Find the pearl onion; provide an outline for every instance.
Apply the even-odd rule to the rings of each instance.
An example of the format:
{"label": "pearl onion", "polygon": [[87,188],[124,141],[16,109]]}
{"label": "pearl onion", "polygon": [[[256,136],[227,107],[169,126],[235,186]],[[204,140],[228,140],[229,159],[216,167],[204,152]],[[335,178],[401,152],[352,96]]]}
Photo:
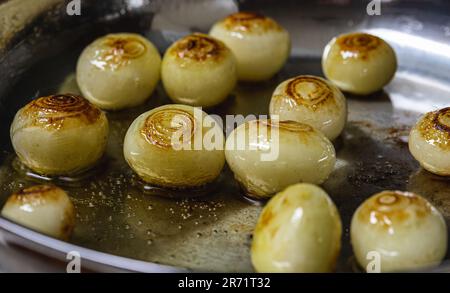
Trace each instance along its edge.
{"label": "pearl onion", "polygon": [[438,175],[446,176],[450,176],[450,108],[445,108],[440,110],[428,113],[423,116],[412,129],[409,136],[409,148],[411,153],[419,162],[423,168]]}
{"label": "pearl onion", "polygon": [[66,240],[70,237],[74,227],[75,217],[74,207],[70,199],[65,191],[57,187],[48,185],[40,185],[24,189],[11,195],[8,199],[1,212],[2,216],[20,224],[48,235],[54,237]]}
{"label": "pearl onion", "polygon": [[342,90],[353,94],[364,95],[370,94],[382,89],[385,85],[389,83],[394,76],[397,68],[397,62],[395,53],[391,46],[381,39],[375,36],[364,33],[353,33],[349,34],[345,34],[333,39],[325,48],[322,59],[322,66],[325,76]]}
{"label": "pearl onion", "polygon": [[152,43],[140,35],[127,33],[110,34],[96,40],[88,46],[84,50],[79,58],[77,66],[77,81],[80,89],[84,96],[94,104],[103,109],[112,110],[117,110],[142,104],[153,92],[159,80],[161,59],[157,50]]}
{"label": "pearl onion", "polygon": [[336,87],[329,82],[319,77],[303,75],[283,81],[274,91],[270,104],[270,116],[277,115],[280,120],[291,120],[308,124],[323,132],[330,140],[335,139],[342,131],[345,125],[347,118],[347,110],[345,97]]}
{"label": "pearl onion", "polygon": [[257,272],[299,272],[329,272],[333,270],[340,252],[342,227],[339,214],[334,204],[325,191],[318,187],[310,184],[296,184],[279,193],[269,201],[260,216],[253,235],[253,241],[251,249],[251,256],[253,264]]}
{"label": "pearl onion", "polygon": [[379,253],[380,259],[380,270],[384,272],[419,269],[438,264],[444,258],[447,248],[447,230],[445,222],[441,214],[425,199],[412,193],[395,191],[384,191],[371,197],[360,206],[353,216],[351,224],[351,240],[356,259],[362,267],[366,268],[371,260],[368,254],[373,251]]}
{"label": "pearl onion", "polygon": [[[225,151],[226,160],[237,179],[250,197],[261,198],[270,197],[290,185],[301,182],[319,184],[326,180],[333,169],[335,164],[335,150],[330,141],[320,132],[308,125],[292,121],[285,121],[277,122],[273,120],[255,120],[243,124],[236,128],[229,136],[226,142]],[[272,153],[271,157],[262,158]]]}
{"label": "pearl onion", "polygon": [[272,19],[258,14],[246,12],[239,12],[229,16],[215,24],[210,31],[210,35],[224,42],[233,52],[237,60],[237,72],[239,80],[252,81],[260,81],[269,79],[277,73],[283,66],[288,58],[290,51],[290,40],[289,33],[276,22]]}
{"label": "pearl onion", "polygon": [[103,112],[82,97],[68,94],[64,95],[55,95],[39,98],[31,102],[18,111],[11,126],[11,140],[15,151],[23,164],[38,173],[48,175],[65,175],[77,173],[93,166],[102,156],[106,148],[108,133],[108,120]]}
{"label": "pearl onion", "polygon": [[[154,109],[139,116],[132,124],[126,134],[124,144],[124,156],[130,167],[146,182],[159,186],[175,188],[183,188],[201,186],[214,180],[221,173],[225,160],[223,150],[223,144],[224,138],[222,130],[214,120],[203,111],[184,105],[166,105]],[[213,135],[220,146],[214,148],[208,141],[207,136]],[[196,141],[203,141],[203,145],[198,146]]]}
{"label": "pearl onion", "polygon": [[236,83],[236,61],[231,51],[220,41],[206,35],[197,33],[183,38],[174,43],[167,51],[164,56],[162,64],[162,80],[166,91],[169,96],[174,102],[196,106],[210,107],[218,104],[225,100],[233,89]]}

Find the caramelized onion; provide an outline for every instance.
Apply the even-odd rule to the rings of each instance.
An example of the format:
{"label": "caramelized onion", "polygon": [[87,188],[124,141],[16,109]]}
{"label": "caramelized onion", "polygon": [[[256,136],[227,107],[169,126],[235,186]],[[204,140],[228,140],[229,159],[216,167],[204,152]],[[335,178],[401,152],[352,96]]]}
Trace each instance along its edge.
{"label": "caramelized onion", "polygon": [[237,69],[238,79],[249,81],[260,81],[269,79],[277,73],[284,65],[290,53],[290,38],[288,32],[275,21],[270,18],[259,14],[248,12],[239,12],[229,16],[215,24],[210,31],[210,35],[224,42],[233,52],[237,60]]}
{"label": "caramelized onion", "polygon": [[108,122],[104,113],[85,99],[79,96],[68,94],[59,94],[36,99],[18,111],[11,126],[11,139],[14,149],[22,163],[39,174],[50,175],[66,175],[80,172],[93,166],[103,154],[106,147],[108,132]]}
{"label": "caramelized onion", "polygon": [[201,106],[208,107],[216,105],[225,100],[233,89],[236,83],[236,62],[234,57],[230,50],[220,41],[203,34],[196,33],[185,37],[177,41],[169,48],[164,56],[162,66],[162,80],[166,91],[169,96],[174,102],[197,106]]}
{"label": "caramelized onion", "polygon": [[80,89],[84,96],[92,103],[103,109],[110,110],[117,110],[135,106],[143,103],[146,99],[150,97],[156,86],[159,80],[161,59],[159,53],[153,44],[143,37],[137,34],[125,33],[111,34],[99,38],[85,48],[78,60],[77,69],[77,81]]}
{"label": "caramelized onion", "polygon": [[373,93],[380,90],[391,81],[395,74],[397,67],[397,60],[394,50],[385,41],[378,37],[369,34],[356,32],[339,36],[330,41],[323,52],[322,63],[323,71],[326,77],[344,91],[360,95],[365,95]]}
{"label": "caramelized onion", "polygon": [[[191,188],[204,185],[214,180],[220,174],[225,161],[223,151],[223,145],[224,139],[222,130],[212,118],[202,111],[186,105],[165,105],[144,113],[135,120],[127,131],[124,143],[124,156],[129,165],[139,176],[145,182],[156,186],[174,188]],[[213,147],[205,136],[213,133],[218,147]]]}
{"label": "caramelized onion", "polygon": [[335,161],[335,150],[330,141],[319,131],[308,125],[293,121],[261,120],[253,120],[237,127],[229,136],[226,141],[225,154],[227,162],[239,182],[249,197],[260,198],[270,197],[290,185],[301,182],[320,184],[327,179],[334,167]]}
{"label": "caramelized onion", "polygon": [[274,91],[270,104],[270,113],[272,116],[277,115],[279,120],[291,120],[308,124],[316,128],[321,131],[331,140],[335,139],[342,131],[345,125],[347,118],[347,110],[345,97],[336,87],[327,81],[319,77],[303,75],[282,82]]}
{"label": "caramelized onion", "polygon": [[329,272],[334,270],[341,246],[342,223],[336,207],[324,190],[311,184],[295,184],[280,192],[270,200],[263,210],[254,231],[251,252],[252,262],[257,272],[278,273],[306,273]]}
{"label": "caramelized onion", "polygon": [[357,210],[353,216],[351,227],[351,240],[356,259],[364,270],[372,259],[367,255],[377,253],[379,257],[379,269],[384,272],[421,269],[439,264],[446,254],[447,246],[447,230],[445,222],[441,214],[426,200],[420,196],[412,193],[396,191],[383,191],[367,199]]}
{"label": "caramelized onion", "polygon": [[70,237],[74,227],[75,217],[74,207],[66,192],[60,188],[50,185],[39,185],[24,189],[12,194],[8,199],[1,212],[2,216],[30,228],[46,234],[50,236],[66,240]]}

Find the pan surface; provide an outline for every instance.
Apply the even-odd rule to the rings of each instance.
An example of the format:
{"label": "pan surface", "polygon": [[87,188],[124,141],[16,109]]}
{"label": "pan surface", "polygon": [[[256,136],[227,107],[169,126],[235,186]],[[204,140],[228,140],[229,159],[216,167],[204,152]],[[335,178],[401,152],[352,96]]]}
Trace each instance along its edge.
{"label": "pan surface", "polygon": [[[335,35],[351,31],[366,31],[384,38],[395,48],[399,61],[399,68],[395,78],[383,91],[368,97],[347,96],[349,109],[349,121],[343,134],[335,142],[338,160],[334,172],[323,185],[338,207],[344,226],[343,245],[337,270],[341,272],[359,271],[353,259],[349,238],[350,219],[359,204],[372,194],[387,189],[406,190],[422,194],[440,210],[450,228],[450,180],[423,171],[409,153],[407,143],[409,129],[421,113],[450,105],[450,4],[445,1],[402,1],[382,2],[381,16],[368,16],[365,1],[219,1],[107,1],[92,1],[84,0],[81,16],[67,16],[64,1],[50,1],[35,18],[8,38],[3,34],[0,50],[0,207],[12,192],[24,187],[50,180],[32,174],[18,163],[9,141],[9,126],[16,111],[32,99],[43,95],[78,91],[73,74],[78,56],[83,48],[95,38],[106,33],[125,31],[143,33],[163,52],[171,42],[192,31],[206,32],[215,21],[237,10],[257,11],[275,18],[290,32],[293,41],[291,57],[280,73],[270,81],[254,84],[239,84],[226,102],[206,112],[224,116],[228,114],[268,114],[269,100],[274,89],[282,80],[301,74],[322,75],[320,60],[324,46]],[[76,207],[76,228],[69,244],[38,234],[0,218],[0,225],[6,240],[50,256],[63,259],[68,251],[79,250],[92,269],[110,271],[114,268],[135,271],[176,271],[181,270],[243,272],[252,271],[249,252],[254,227],[263,204],[252,203],[244,198],[229,169],[225,168],[217,182],[207,189],[188,192],[183,199],[162,198],[169,191],[145,188],[124,161],[122,153],[123,139],[128,126],[141,113],[170,101],[160,86],[146,104],[130,110],[107,113],[110,122],[111,132],[106,156],[98,167],[86,176],[78,178],[56,178],[50,179],[68,191]],[[0,4],[0,10],[15,0]],[[442,270],[448,269],[443,263]]]}

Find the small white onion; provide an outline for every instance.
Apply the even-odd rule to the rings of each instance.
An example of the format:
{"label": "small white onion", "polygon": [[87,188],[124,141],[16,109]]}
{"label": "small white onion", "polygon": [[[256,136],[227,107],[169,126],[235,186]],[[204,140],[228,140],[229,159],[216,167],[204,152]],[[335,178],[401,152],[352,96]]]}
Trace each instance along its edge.
{"label": "small white onion", "polygon": [[[221,128],[212,118],[202,111],[186,105],[166,105],[154,109],[137,117],[128,130],[124,142],[124,156],[129,165],[145,182],[159,186],[174,188],[185,188],[201,186],[212,181],[219,176],[225,162],[223,147],[224,136]],[[205,136],[213,135],[216,139],[213,145]]]}
{"label": "small white onion", "polygon": [[364,95],[370,94],[380,90],[391,81],[395,74],[397,67],[397,61],[395,53],[391,46],[379,37],[364,33],[351,33],[338,36],[332,40],[325,48],[322,59],[322,66],[325,76],[342,90],[353,94]]}
{"label": "small white onion", "polygon": [[319,131],[308,125],[292,121],[258,120],[253,120],[237,127],[227,138],[225,149],[225,154],[227,162],[237,179],[250,197],[261,198],[270,197],[290,185],[303,182],[319,184],[326,180],[333,169],[335,164],[335,151],[331,142]]}
{"label": "small white onion", "polygon": [[196,106],[210,107],[218,104],[225,100],[233,89],[237,81],[236,70],[236,61],[231,51],[220,41],[203,34],[196,33],[185,37],[174,43],[166,52],[163,59],[161,75],[165,90],[168,95],[174,102]]}
{"label": "small white onion", "polygon": [[121,33],[119,34],[110,34],[96,40],[85,48],[78,60],[77,69],[77,81],[80,89],[83,94],[88,100],[102,109],[111,110],[117,110],[142,104],[146,99],[150,97],[156,86],[159,80],[161,59],[158,51],[152,43],[140,35],[127,33]]}
{"label": "small white onion", "polygon": [[250,81],[260,81],[269,79],[277,73],[283,66],[288,58],[290,51],[290,40],[289,33],[275,21],[268,17],[254,13],[246,12],[239,12],[229,16],[215,24],[210,31],[210,35],[224,42],[232,51],[236,57],[237,61],[237,72],[239,80]]}
{"label": "small white onion", "polygon": [[372,259],[369,253],[379,253],[379,267],[382,272],[386,272],[421,269],[439,264],[445,256],[447,249],[447,230],[445,222],[442,216],[427,200],[413,193],[394,191],[383,191],[367,199],[357,210],[353,216],[351,224],[351,240],[354,252],[358,263],[365,269]]}
{"label": "small white onion", "polygon": [[13,147],[22,163],[39,174],[50,175],[69,175],[83,171],[93,166],[102,156],[106,147],[108,135],[108,121],[105,114],[99,109],[82,97],[69,94],[42,97],[34,100],[18,111],[11,126],[10,134]]}
{"label": "small white onion", "polygon": [[304,123],[312,126],[321,131],[331,140],[335,139],[342,131],[345,125],[347,118],[347,112],[346,99],[339,89],[329,82],[322,78],[314,76],[302,75],[287,80],[278,85],[273,94],[270,104],[270,116],[277,115],[281,121],[286,120],[290,120]]}
{"label": "small white onion", "polygon": [[251,252],[252,262],[257,272],[276,273],[280,272],[287,273],[304,273],[329,272],[334,270],[341,246],[341,240],[342,226],[339,214],[336,207],[325,191],[313,184],[296,184],[279,193],[269,201],[259,218],[258,222],[254,231]]}
{"label": "small white onion", "polygon": [[2,216],[27,227],[38,231],[53,237],[65,240],[69,238],[73,230],[75,221],[75,216],[74,207],[69,197],[65,191],[55,186],[47,185],[39,185],[24,189],[11,195],[8,199],[1,212]]}
{"label": "small white onion", "polygon": [[411,153],[419,162],[423,168],[435,174],[443,176],[450,176],[450,108],[443,108],[443,109],[427,113],[422,117],[420,119],[412,129],[409,136],[409,148]]}

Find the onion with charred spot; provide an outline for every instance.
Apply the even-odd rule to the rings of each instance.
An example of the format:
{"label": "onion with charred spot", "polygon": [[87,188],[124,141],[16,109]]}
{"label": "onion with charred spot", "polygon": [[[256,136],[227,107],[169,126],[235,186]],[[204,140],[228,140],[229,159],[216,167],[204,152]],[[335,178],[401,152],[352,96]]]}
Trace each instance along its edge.
{"label": "onion with charred spot", "polygon": [[334,168],[335,162],[335,151],[331,142],[319,131],[308,125],[293,121],[259,120],[253,120],[237,127],[227,138],[225,149],[225,154],[227,162],[241,186],[249,197],[258,198],[268,198],[290,185],[301,182],[319,184],[325,181]]}
{"label": "onion with charred spot", "polygon": [[[208,116],[205,112],[186,105],[166,105],[154,109],[137,117],[128,130],[124,142],[124,156],[129,165],[140,177],[145,182],[158,186],[173,188],[188,188],[200,186],[209,183],[219,176],[225,161],[223,150],[224,139],[222,130],[212,117]],[[216,137],[212,144],[205,136]]]}
{"label": "onion with charred spot", "polygon": [[210,35],[224,42],[232,51],[236,57],[237,61],[237,72],[239,80],[250,81],[260,81],[269,79],[277,73],[283,66],[288,58],[290,51],[290,37],[288,32],[275,21],[268,17],[259,14],[248,12],[239,12],[229,16],[215,24],[210,31]]}
{"label": "onion with charred spot", "polygon": [[330,140],[335,139],[342,131],[345,125],[347,118],[347,109],[345,97],[333,84],[319,77],[306,75],[303,75],[283,81],[274,91],[270,104],[270,116],[278,115],[278,119],[283,120],[291,120],[308,124],[323,132]]}
{"label": "onion with charred spot", "polygon": [[420,196],[412,193],[396,191],[383,191],[367,199],[354,213],[351,224],[351,241],[356,258],[359,264],[365,269],[371,259],[367,257],[370,252],[377,252],[380,257],[379,269],[383,272],[401,271],[422,269],[438,265],[445,255],[447,250],[447,228],[443,217],[429,202]]}
{"label": "onion with charred spot", "polygon": [[236,73],[236,61],[231,51],[220,41],[203,34],[196,33],[185,37],[175,42],[167,51],[163,58],[161,75],[164,87],[168,95],[174,102],[196,106],[210,107],[218,104],[225,100],[235,86],[237,78]]}
{"label": "onion with charred spot", "polygon": [[99,109],[82,97],[69,94],[55,95],[39,98],[31,102],[18,111],[11,126],[10,134],[13,147],[21,162],[37,173],[45,175],[72,175],[90,168],[101,158],[105,150],[108,136],[108,122],[105,114]]}
{"label": "onion with charred spot", "polygon": [[411,153],[424,169],[435,174],[443,176],[450,176],[450,108],[444,108],[439,110],[430,112],[423,115],[412,129],[409,136],[409,149]]}
{"label": "onion with charred spot", "polygon": [[118,110],[139,105],[149,98],[154,90],[160,78],[160,70],[161,58],[158,51],[152,43],[138,34],[121,33],[119,34],[109,34],[96,40],[85,48],[78,60],[76,76],[79,87],[84,96],[91,102],[101,108],[107,110]]}
{"label": "onion with charred spot", "polygon": [[325,48],[322,58],[322,68],[326,77],[343,91],[359,95],[367,95],[380,90],[391,81],[395,74],[397,67],[397,61],[395,52],[390,45],[380,38],[366,33],[352,33],[339,36],[331,40]]}
{"label": "onion with charred spot", "polygon": [[329,272],[334,270],[340,252],[342,228],[340,217],[336,207],[325,191],[315,185],[302,183],[291,186],[280,192],[270,200],[263,210],[254,231],[251,249],[251,257],[253,265],[257,272],[278,273],[306,273]]}
{"label": "onion with charred spot", "polygon": [[1,212],[2,216],[20,224],[48,235],[54,237],[64,240],[68,240],[74,228],[75,216],[75,212],[74,207],[69,197],[65,191],[55,186],[49,185],[39,185],[24,189],[12,194],[6,202]]}

